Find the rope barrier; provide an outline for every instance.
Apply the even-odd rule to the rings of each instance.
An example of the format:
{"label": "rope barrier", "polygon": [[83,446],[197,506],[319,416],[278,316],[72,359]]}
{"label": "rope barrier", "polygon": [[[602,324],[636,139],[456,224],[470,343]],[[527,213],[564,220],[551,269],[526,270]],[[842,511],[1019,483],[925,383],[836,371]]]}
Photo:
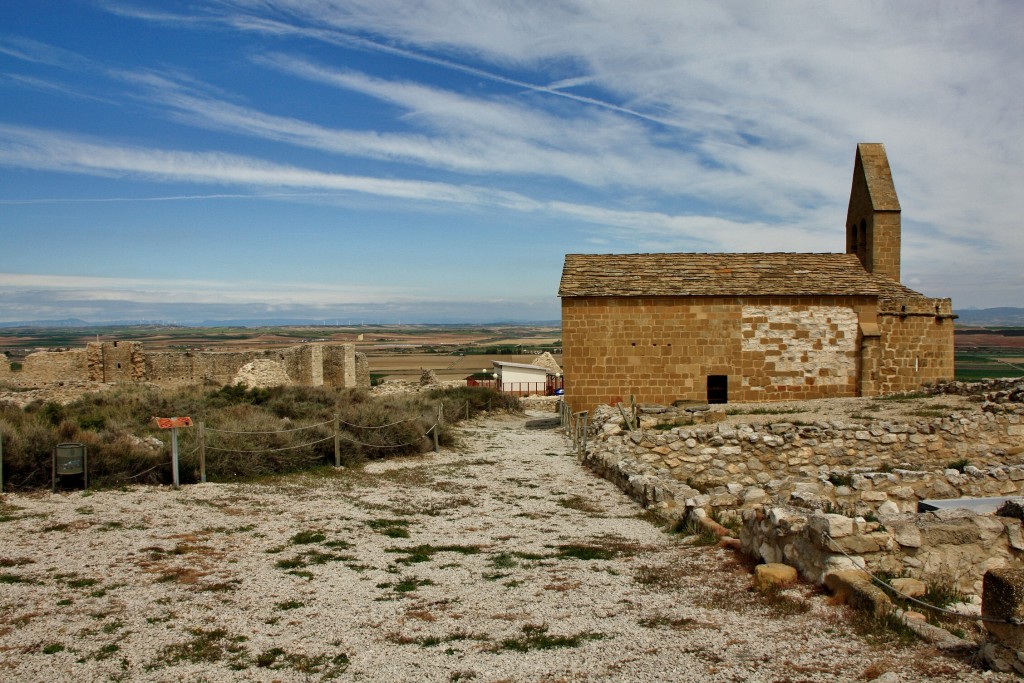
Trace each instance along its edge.
{"label": "rope barrier", "polygon": [[126,481],[134,479],[154,470],[160,467],[171,465],[171,462],[165,462],[154,466],[135,475],[129,476],[124,478]]}
{"label": "rope barrier", "polygon": [[308,429],[312,429],[318,427],[333,424],[333,420],[306,426],[290,429],[271,431],[243,431],[223,430],[207,427],[205,429],[210,432],[234,434],[259,434],[264,435],[300,431]]}
{"label": "rope barrier", "polygon": [[348,423],[342,420],[338,420],[339,424],[360,429],[381,429],[401,424],[418,420],[420,418],[410,418],[383,425],[375,426],[367,426]]}
{"label": "rope barrier", "polygon": [[391,444],[381,445],[362,442],[339,435],[339,438],[348,442],[366,447],[377,448],[397,448],[411,446],[417,443],[413,442],[401,444]]}
{"label": "rope barrier", "polygon": [[312,442],[292,446],[277,448],[270,448],[250,450],[246,450],[230,448],[221,448],[210,446],[206,446],[207,450],[213,450],[226,452],[245,453],[275,452],[295,449],[313,445],[334,439],[334,435]]}
{"label": "rope barrier", "polygon": [[1019,625],[1018,620],[1008,620],[998,619],[981,615],[970,615],[964,614],[933,605],[905,594],[873,574],[864,567],[859,566],[853,558],[841,548],[833,537],[827,532],[822,532],[830,541],[836,545],[835,549],[853,562],[855,567],[870,577],[875,583],[908,601],[938,612],[961,618],[1004,624]]}

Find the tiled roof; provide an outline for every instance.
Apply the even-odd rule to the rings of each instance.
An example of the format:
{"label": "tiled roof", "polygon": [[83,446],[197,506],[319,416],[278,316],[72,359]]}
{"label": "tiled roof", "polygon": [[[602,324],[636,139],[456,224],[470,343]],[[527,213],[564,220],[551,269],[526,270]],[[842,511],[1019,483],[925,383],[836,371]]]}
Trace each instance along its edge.
{"label": "tiled roof", "polygon": [[716,296],[765,295],[789,296],[802,295],[864,295],[898,299],[922,295],[885,276],[868,273],[855,254],[763,253],[746,254],[738,253],[661,253],[653,254],[566,254],[558,296]]}

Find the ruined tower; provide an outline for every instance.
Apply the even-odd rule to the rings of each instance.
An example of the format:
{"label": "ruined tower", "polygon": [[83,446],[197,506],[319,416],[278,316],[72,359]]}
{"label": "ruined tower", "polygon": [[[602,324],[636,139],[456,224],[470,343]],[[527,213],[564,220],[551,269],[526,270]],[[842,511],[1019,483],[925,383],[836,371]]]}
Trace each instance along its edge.
{"label": "ruined tower", "polygon": [[847,253],[857,255],[867,272],[884,275],[898,282],[900,278],[901,212],[884,146],[880,143],[859,143],[857,148],[847,221]]}

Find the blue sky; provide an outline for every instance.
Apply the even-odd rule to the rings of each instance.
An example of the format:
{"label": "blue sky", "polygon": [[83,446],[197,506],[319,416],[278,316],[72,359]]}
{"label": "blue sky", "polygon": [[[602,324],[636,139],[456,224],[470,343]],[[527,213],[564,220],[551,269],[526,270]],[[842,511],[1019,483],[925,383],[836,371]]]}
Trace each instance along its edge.
{"label": "blue sky", "polygon": [[302,317],[373,322],[477,321],[558,319],[557,287],[564,253],[841,251],[856,142],[885,142],[903,210],[903,282],[930,296],[953,296],[954,307],[1024,306],[1024,40],[1024,6],[1016,2],[677,2],[297,0],[3,0],[0,11],[0,321],[77,317],[92,321]]}

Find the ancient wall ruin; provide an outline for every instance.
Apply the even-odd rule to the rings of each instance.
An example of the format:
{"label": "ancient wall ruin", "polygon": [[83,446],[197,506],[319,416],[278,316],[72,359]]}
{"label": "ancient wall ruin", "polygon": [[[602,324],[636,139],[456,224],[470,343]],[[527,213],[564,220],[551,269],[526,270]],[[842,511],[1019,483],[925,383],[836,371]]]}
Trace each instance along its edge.
{"label": "ancient wall ruin", "polygon": [[[364,354],[356,354],[354,344],[327,345],[307,344],[274,350],[230,352],[203,351],[197,352],[146,352],[141,342],[97,342],[87,344],[86,349],[35,352],[26,357],[19,372],[10,372],[8,363],[3,364],[7,378],[25,384],[65,381],[118,382],[146,382],[167,386],[194,384],[230,385],[247,378],[249,382],[262,377],[275,384],[284,377],[293,385],[342,387],[369,386],[369,374]],[[263,368],[262,372],[253,372],[254,363]]]}

